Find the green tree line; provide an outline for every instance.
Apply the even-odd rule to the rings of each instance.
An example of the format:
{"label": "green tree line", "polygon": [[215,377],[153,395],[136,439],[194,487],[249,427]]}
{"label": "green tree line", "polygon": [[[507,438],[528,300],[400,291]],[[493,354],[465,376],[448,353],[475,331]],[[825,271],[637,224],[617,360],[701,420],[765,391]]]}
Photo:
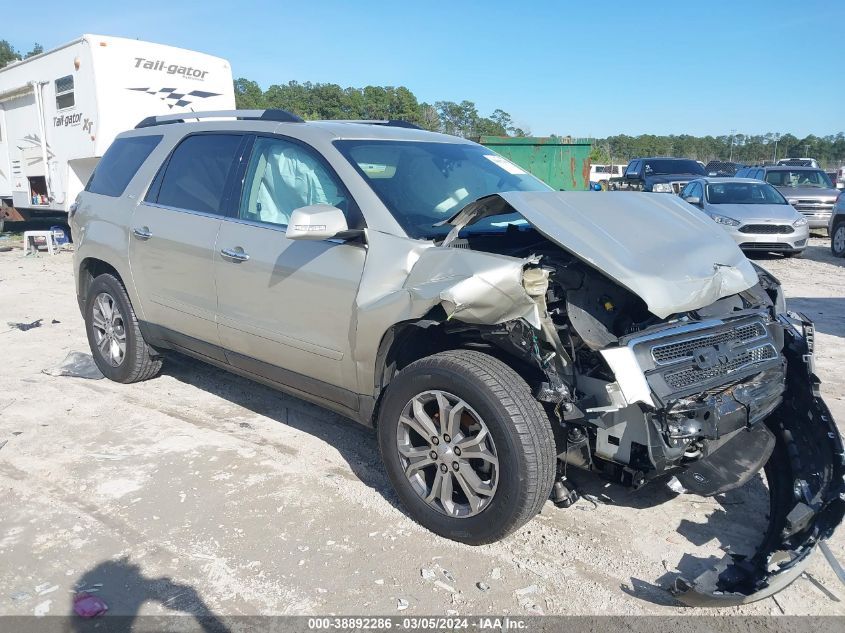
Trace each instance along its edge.
{"label": "green tree line", "polygon": [[[473,102],[466,100],[459,102],[446,101],[422,102],[406,87],[368,86],[364,88],[342,87],[336,84],[291,81],[285,84],[274,84],[264,90],[254,81],[242,78],[234,81],[238,108],[277,108],[287,110],[307,119],[403,119],[427,129],[469,138],[485,135],[527,136],[531,130],[515,126],[510,114],[497,108],[488,116],[482,116]],[[777,158],[806,156],[816,158],[823,166],[834,168],[845,163],[845,135],[841,132],[825,136],[782,134],[771,133],[755,135],[738,134],[715,136],[672,135],[618,135],[595,140],[591,157],[595,163],[626,162],[636,157],[661,155],[693,158],[705,162],[716,159],[751,164],[769,162]]]}
{"label": "green tree line", "polygon": [[35,43],[32,50],[27,53],[23,54],[18,51],[6,40],[0,40],[0,68],[4,67],[13,61],[17,61],[34,56],[43,52],[43,48],[40,44]]}
{"label": "green tree line", "polygon": [[263,91],[255,81],[241,78],[234,82],[237,107],[247,109],[276,108],[286,110],[307,119],[364,119],[369,120],[402,119],[426,129],[469,138],[485,135],[503,135],[526,136],[530,131],[516,126],[507,112],[497,108],[488,116],[481,115],[473,102],[465,100],[460,102],[438,101],[432,104],[421,102],[407,87],[369,86],[363,88],[343,87],[336,84],[291,81],[285,84],[273,84]]}
{"label": "green tree line", "polygon": [[824,136],[811,135],[800,137],[788,133],[782,134],[771,133],[756,135],[742,134],[715,136],[670,135],[666,136],[650,135],[631,136],[619,135],[595,140],[591,159],[597,163],[623,163],[637,157],[650,156],[670,156],[685,157],[703,161],[731,159],[735,162],[746,164],[760,164],[787,157],[809,157],[817,159],[823,167],[832,169],[845,164],[845,134],[841,132]]}

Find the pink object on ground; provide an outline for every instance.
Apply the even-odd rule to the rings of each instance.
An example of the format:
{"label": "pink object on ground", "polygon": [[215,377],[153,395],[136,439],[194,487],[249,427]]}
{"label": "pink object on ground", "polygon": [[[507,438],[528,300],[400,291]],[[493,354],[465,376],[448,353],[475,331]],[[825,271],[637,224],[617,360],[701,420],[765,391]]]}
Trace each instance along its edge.
{"label": "pink object on ground", "polygon": [[92,618],[101,615],[109,609],[105,602],[98,597],[85,592],[76,595],[73,602],[73,609],[75,614],[84,618]]}

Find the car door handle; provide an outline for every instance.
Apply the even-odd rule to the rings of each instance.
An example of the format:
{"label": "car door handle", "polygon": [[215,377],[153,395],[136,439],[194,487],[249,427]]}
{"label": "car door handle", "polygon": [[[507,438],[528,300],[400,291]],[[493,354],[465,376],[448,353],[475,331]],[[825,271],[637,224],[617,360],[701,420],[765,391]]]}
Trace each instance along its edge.
{"label": "car door handle", "polygon": [[149,227],[143,227],[141,228],[133,228],[132,231],[134,235],[138,238],[142,240],[146,240],[150,238],[152,234],[148,228]]}
{"label": "car door handle", "polygon": [[221,249],[221,255],[225,258],[234,262],[241,262],[249,260],[250,256],[241,250],[231,249]]}

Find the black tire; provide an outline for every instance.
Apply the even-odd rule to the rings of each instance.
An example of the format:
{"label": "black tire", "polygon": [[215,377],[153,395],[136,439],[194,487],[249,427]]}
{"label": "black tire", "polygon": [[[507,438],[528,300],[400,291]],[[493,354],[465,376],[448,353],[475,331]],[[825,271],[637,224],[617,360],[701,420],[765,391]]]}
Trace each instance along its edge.
{"label": "black tire", "polygon": [[831,249],[832,254],[836,257],[845,257],[845,240],[842,240],[842,248],[837,249],[834,243],[838,231],[845,231],[845,221],[840,220],[835,224],[830,232]]}
{"label": "black tire", "polygon": [[[139,328],[137,318],[125,289],[120,281],[111,274],[102,274],[95,278],[88,290],[84,313],[87,335],[93,358],[97,366],[106,377],[119,383],[132,383],[150,379],[158,373],[162,365],[161,357],[146,343]],[[96,343],[93,324],[93,314],[95,298],[103,292],[107,293],[113,298],[121,313],[126,337],[126,351],[121,363],[115,367],[102,353]]]}
{"label": "black tire", "polygon": [[[378,417],[378,435],[381,454],[391,483],[410,515],[423,526],[444,537],[471,545],[481,545],[499,540],[523,525],[537,514],[549,497],[556,473],[556,447],[549,418],[539,403],[534,399],[526,382],[512,369],[494,357],[472,350],[451,350],[421,359],[404,368],[390,383],[383,398]],[[443,390],[464,400],[481,416],[494,441],[499,462],[498,485],[490,504],[474,516],[459,518],[448,516],[431,507],[416,493],[405,475],[397,447],[397,424],[403,409],[412,398],[427,390]]]}

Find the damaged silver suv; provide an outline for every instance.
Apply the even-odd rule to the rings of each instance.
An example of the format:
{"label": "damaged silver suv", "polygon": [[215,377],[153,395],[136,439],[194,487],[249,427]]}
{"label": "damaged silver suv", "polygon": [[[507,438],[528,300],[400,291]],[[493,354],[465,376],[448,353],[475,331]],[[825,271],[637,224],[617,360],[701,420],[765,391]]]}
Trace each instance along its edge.
{"label": "damaged silver suv", "polygon": [[472,544],[495,542],[530,520],[550,497],[564,507],[578,496],[571,478],[577,466],[627,486],[668,485],[679,493],[713,495],[740,486],[764,468],[771,498],[770,526],[754,557],[728,556],[713,569],[674,588],[687,604],[730,604],[759,599],[781,589],[800,573],[816,543],[830,536],[845,512],[843,447],[836,425],[820,396],[813,368],[813,328],[806,318],[787,311],[778,281],[748,261],[724,231],[678,198],[658,194],[557,192],[481,145],[396,122],[305,122],[282,110],[208,113],[150,118],[116,138],[72,211],[77,292],[94,358],[106,377],[126,383],[152,378],[161,367],[164,350],[176,350],[294,394],[376,428],[386,472],[409,514],[425,527],[448,538]]}

